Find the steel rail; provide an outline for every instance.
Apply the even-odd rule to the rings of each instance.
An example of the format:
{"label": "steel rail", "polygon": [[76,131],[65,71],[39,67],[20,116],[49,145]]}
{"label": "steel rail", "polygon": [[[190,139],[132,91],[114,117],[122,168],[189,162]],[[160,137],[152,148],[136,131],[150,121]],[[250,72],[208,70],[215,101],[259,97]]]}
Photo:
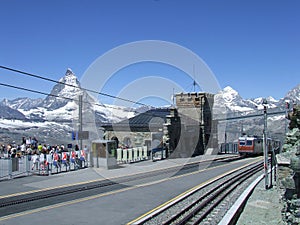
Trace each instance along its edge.
{"label": "steel rail", "polygon": [[[179,225],[186,224],[198,224],[204,220],[213,210],[216,207],[231,193],[242,183],[256,173],[262,169],[260,168],[256,168],[252,171],[247,171],[246,174],[242,174],[238,176],[233,179],[226,185],[221,184],[222,188],[217,188],[218,190],[214,193],[209,193],[212,195],[207,199],[205,200],[200,204],[191,212],[183,218],[181,218],[179,222],[177,220],[176,224],[181,224]],[[205,206],[209,205],[213,200],[213,204],[212,204],[206,209],[201,213],[201,211]]]}
{"label": "steel rail", "polygon": [[[217,197],[214,193],[222,194],[227,189],[231,186],[233,181],[237,182],[241,179],[243,181],[259,171],[263,169],[262,162],[252,164],[242,169],[242,173],[238,171],[233,171],[214,180],[213,181],[200,186],[194,189],[180,198],[176,198],[175,201],[169,203],[160,209],[153,212],[148,216],[142,217],[134,222],[137,224],[152,224],[150,220],[155,220],[155,218],[160,216],[164,217],[165,212],[173,207],[180,207],[182,210],[159,222],[162,224],[186,224],[188,219],[189,219],[195,214],[197,210],[192,212],[186,219],[184,215],[185,213],[187,216],[187,212],[192,210],[195,205],[199,205],[198,209],[201,209],[210,203],[210,202]],[[212,185],[215,185],[197,200],[183,208],[177,205],[186,200],[200,191],[204,190]],[[236,172],[238,174],[224,181],[221,180],[229,176],[233,176]],[[215,183],[222,181],[221,185]],[[212,195],[212,192],[214,196],[209,198],[209,195]],[[210,210],[214,208],[216,206],[211,206]],[[245,176],[246,173],[249,173],[249,175]]]}

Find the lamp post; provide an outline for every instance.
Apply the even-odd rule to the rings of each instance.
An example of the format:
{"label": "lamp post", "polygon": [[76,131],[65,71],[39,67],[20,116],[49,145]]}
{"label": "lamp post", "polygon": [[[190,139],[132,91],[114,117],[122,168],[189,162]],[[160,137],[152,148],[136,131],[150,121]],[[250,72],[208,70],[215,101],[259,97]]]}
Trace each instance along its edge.
{"label": "lamp post", "polygon": [[268,103],[266,99],[264,99],[262,103],[264,107],[264,123],[263,136],[263,140],[264,164],[265,183],[265,188],[268,189],[269,187],[268,167],[268,151],[267,134],[267,105]]}

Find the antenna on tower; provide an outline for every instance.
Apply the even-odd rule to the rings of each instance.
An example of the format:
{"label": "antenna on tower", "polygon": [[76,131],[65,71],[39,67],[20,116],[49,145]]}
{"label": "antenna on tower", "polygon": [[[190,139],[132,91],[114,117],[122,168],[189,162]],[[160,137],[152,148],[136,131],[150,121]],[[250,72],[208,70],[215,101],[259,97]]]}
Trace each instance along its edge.
{"label": "antenna on tower", "polygon": [[175,104],[175,92],[174,94],[175,90],[173,87],[172,99],[173,105],[174,108]]}

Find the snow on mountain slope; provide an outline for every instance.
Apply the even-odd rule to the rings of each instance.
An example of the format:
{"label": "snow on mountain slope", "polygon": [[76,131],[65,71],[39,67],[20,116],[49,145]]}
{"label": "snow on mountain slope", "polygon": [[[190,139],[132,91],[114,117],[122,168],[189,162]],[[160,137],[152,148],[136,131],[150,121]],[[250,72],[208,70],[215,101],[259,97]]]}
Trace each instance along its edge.
{"label": "snow on mountain slope", "polygon": [[[272,97],[270,96],[266,98],[268,104],[268,108],[276,108],[278,106],[279,100],[276,100]],[[264,98],[260,97],[261,98],[258,98],[251,100],[255,105],[256,103],[256,108],[259,109],[263,109],[263,103],[262,105]]]}
{"label": "snow on mountain slope", "polygon": [[298,103],[299,105],[300,101],[300,84],[298,84],[298,85],[289,91],[283,100],[286,101],[284,100],[289,100],[295,103]]}
{"label": "snow on mountain slope", "polygon": [[[251,112],[251,111],[263,109],[263,105],[262,104],[263,100],[262,96],[261,98],[251,99],[243,99],[236,90],[228,86],[229,87],[225,87],[222,91],[215,95],[215,104],[221,104],[225,106],[229,113],[230,112]],[[271,96],[266,98],[266,99],[268,103],[268,108],[277,108],[279,103],[280,105],[280,101],[276,100],[272,97]]]}
{"label": "snow on mountain slope", "polygon": [[19,98],[11,100],[5,99],[2,100],[2,104],[8,106],[13,109],[20,110],[18,109],[28,110],[35,107],[39,105],[44,100],[41,98],[35,99],[31,99],[26,97],[24,98]]}
{"label": "snow on mountain slope", "polygon": [[49,109],[43,107],[39,107],[33,108],[29,110],[24,110],[20,109],[19,111],[24,114],[27,118],[32,118],[30,119],[39,118],[48,121],[57,120],[55,121],[64,120],[72,120],[76,114],[74,114],[74,111],[78,109],[78,107],[75,102],[71,101],[69,102],[67,102],[67,104],[59,108],[51,110],[47,110]]}
{"label": "snow on mountain slope", "polygon": [[104,114],[106,117],[107,118],[107,122],[118,122],[127,118],[130,118],[136,115],[137,114],[133,111],[125,107],[115,106],[104,104],[103,106],[97,105],[94,106],[94,109],[96,113]]}
{"label": "snow on mountain slope", "polygon": [[215,95],[214,104],[218,105],[224,105],[229,112],[242,112],[254,110],[255,106],[255,105],[252,101],[246,100],[245,100],[239,95],[237,91],[232,88],[228,86],[221,91]]}
{"label": "snow on mountain slope", "polygon": [[42,128],[48,128],[55,125],[56,126],[58,126],[64,129],[70,130],[69,126],[67,126],[67,125],[54,122],[46,122],[48,121],[42,122],[34,122],[30,121],[18,120],[0,119],[0,126],[2,130],[4,128],[9,129],[20,129],[37,128],[37,127]]}

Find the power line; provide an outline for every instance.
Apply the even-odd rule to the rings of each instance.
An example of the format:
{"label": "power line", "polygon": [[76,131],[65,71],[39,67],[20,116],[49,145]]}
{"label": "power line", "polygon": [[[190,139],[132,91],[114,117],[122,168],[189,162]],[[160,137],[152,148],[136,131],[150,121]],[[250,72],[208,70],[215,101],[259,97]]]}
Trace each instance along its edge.
{"label": "power line", "polygon": [[123,98],[105,93],[81,87],[77,87],[77,86],[54,80],[49,78],[34,74],[23,71],[8,67],[2,66],[0,66],[1,69],[9,70],[10,71],[28,76],[44,80],[58,84],[60,84],[75,88],[79,88],[78,89],[93,93],[108,97],[132,103],[139,105],[150,107],[152,107],[152,106],[141,103],[128,99]]}
{"label": "power line", "polygon": [[[0,65],[0,68],[14,72],[28,76],[44,80],[58,84],[60,84],[83,90],[94,93],[113,98],[132,103],[139,105],[145,106],[150,109],[157,108],[150,105],[148,105],[127,99],[100,92],[72,85],[62,82],[54,80],[49,78],[34,74],[19,70],[3,66]],[[79,102],[79,99],[75,99],[67,97],[55,95],[35,90],[17,86],[12,85],[3,83],[0,83],[1,86],[3,86],[16,89],[30,92],[48,96],[52,96],[58,98],[74,101]],[[120,108],[109,105],[105,105],[101,103],[100,104],[95,102],[92,103],[88,101],[83,101],[83,103],[93,104],[94,105],[106,108],[117,109],[115,110],[120,110]],[[130,112],[139,114],[140,112],[135,110],[123,108],[122,110],[126,112]],[[142,113],[151,115],[153,113],[147,111]]]}
{"label": "power line", "polygon": [[3,86],[16,89],[30,92],[44,95],[49,96],[58,97],[56,98],[61,98],[74,101],[79,101],[72,98],[65,97],[47,93],[31,89],[29,89],[21,87],[8,84],[2,83],[0,83],[1,86]]}
{"label": "power line", "polygon": [[[31,89],[21,87],[8,84],[2,83],[0,83],[1,86],[3,86],[16,89],[30,92],[44,95],[48,96],[52,96],[57,98],[61,98],[64,99],[78,102],[79,100],[77,99],[61,96],[56,95],[43,92]],[[86,103],[95,105],[106,108],[119,109],[119,108],[107,105],[96,103],[92,103],[87,101],[83,101],[83,103]],[[135,111],[131,111],[124,109],[123,109],[124,111],[131,112],[137,112]]]}
{"label": "power line", "polygon": [[[13,85],[9,84],[3,83],[0,82],[0,85],[6,87],[30,92],[47,96],[52,96],[52,97],[64,99],[73,101],[78,102],[79,102],[79,99],[76,99],[63,96],[59,96],[54,94],[45,93],[45,92],[35,90],[26,88]],[[85,103],[98,106],[105,108],[109,108],[117,110],[120,110],[120,108],[108,105],[105,105],[101,103],[91,102],[87,101],[83,101],[81,102]],[[124,108],[123,111],[128,112],[139,113],[141,113],[135,110],[131,110]],[[147,114],[149,113],[145,112],[143,113]]]}

